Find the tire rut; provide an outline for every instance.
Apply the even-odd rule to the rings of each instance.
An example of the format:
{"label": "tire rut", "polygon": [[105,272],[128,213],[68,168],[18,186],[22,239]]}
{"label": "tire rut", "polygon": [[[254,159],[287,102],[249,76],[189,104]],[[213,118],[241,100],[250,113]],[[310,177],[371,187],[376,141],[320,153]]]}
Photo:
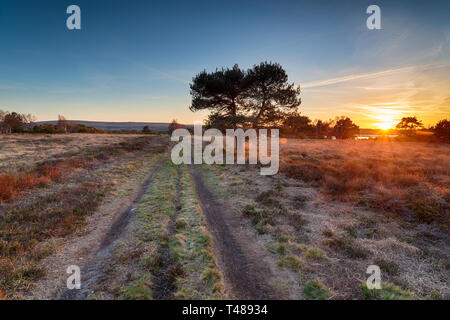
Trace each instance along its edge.
{"label": "tire rut", "polygon": [[74,289],[72,290],[65,288],[56,295],[56,299],[61,300],[84,300],[92,293],[92,289],[103,274],[103,265],[110,256],[112,250],[117,242],[120,238],[138,204],[142,199],[152,182],[155,176],[164,162],[168,158],[166,153],[158,162],[152,171],[145,180],[133,201],[127,208],[119,214],[102,240],[99,248],[88,261],[81,269],[81,289],[78,290]]}
{"label": "tire rut", "polygon": [[226,282],[230,287],[232,299],[282,299],[286,297],[267,283],[267,280],[272,278],[272,273],[269,267],[263,261],[262,255],[255,251],[254,247],[250,248],[248,244],[255,243],[255,240],[249,235],[239,231],[239,223],[235,217],[218,203],[215,197],[205,185],[203,181],[202,173],[197,169],[195,165],[191,165],[191,172],[193,176],[195,187],[200,201],[201,207],[205,215],[209,229],[213,236],[215,251],[225,278]]}
{"label": "tire rut", "polygon": [[168,227],[168,239],[161,249],[161,252],[159,264],[159,269],[153,274],[154,282],[152,290],[154,299],[161,300],[167,300],[173,298],[176,288],[175,280],[179,269],[176,262],[172,257],[170,252],[169,243],[175,233],[175,222],[181,208],[181,175],[179,165],[177,168],[177,193],[175,203],[176,211],[171,218]]}

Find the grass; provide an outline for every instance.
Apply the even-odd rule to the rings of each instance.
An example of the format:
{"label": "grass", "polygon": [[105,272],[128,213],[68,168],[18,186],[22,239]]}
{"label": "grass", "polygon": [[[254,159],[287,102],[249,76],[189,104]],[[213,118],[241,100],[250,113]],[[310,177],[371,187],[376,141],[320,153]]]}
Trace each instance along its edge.
{"label": "grass", "polygon": [[[140,245],[153,250],[144,250],[140,258],[142,264],[137,276],[149,272],[153,290],[153,298],[158,297],[155,285],[161,280],[157,278],[163,276],[163,280],[168,282],[171,291],[166,298],[173,299],[217,299],[223,297],[223,280],[213,253],[211,237],[206,228],[206,223],[200,208],[189,167],[183,165],[177,168],[168,158],[163,164],[146,194],[139,205],[136,211],[140,226],[139,237],[142,241]],[[131,289],[134,285],[133,282],[127,286]],[[167,250],[169,258],[163,256]]]}
{"label": "grass", "polygon": [[280,202],[275,198],[275,193],[273,190],[270,190],[262,192],[256,197],[256,201],[267,207],[272,208],[276,207],[277,208],[281,208],[282,206]]}
{"label": "grass", "polygon": [[[0,251],[1,258],[0,263],[0,273],[1,277],[0,284],[5,292],[16,292],[24,287],[23,282],[18,280],[17,274],[23,274],[22,270],[17,270],[24,261],[33,260],[39,260],[45,257],[50,252],[44,252],[36,255],[33,251],[39,243],[53,237],[65,237],[79,229],[84,223],[86,216],[94,213],[104,196],[105,186],[98,181],[86,181],[84,185],[66,186],[57,193],[41,197],[38,201],[22,208],[13,207],[0,216],[0,230],[1,234]],[[34,273],[33,277],[24,277],[30,280],[35,280],[44,273]]]}
{"label": "grass", "polygon": [[325,300],[331,297],[332,295],[332,291],[322,283],[322,281],[318,279],[307,282],[304,286],[303,289],[304,294],[308,297],[315,300]]}
{"label": "grass", "polygon": [[384,272],[385,272],[392,276],[398,275],[400,271],[400,268],[398,264],[393,261],[389,261],[384,259],[379,258],[375,260],[375,265],[378,265],[383,273]]}
{"label": "grass", "polygon": [[[444,144],[405,143],[381,141],[325,141],[319,140],[305,142],[290,140],[281,148],[281,171],[289,177],[307,182],[320,189],[322,193],[336,200],[355,203],[391,214],[413,213],[418,223],[427,223],[448,221],[448,213],[450,209],[449,192],[448,188],[442,186],[448,184],[450,153],[450,145]],[[307,157],[298,157],[299,150],[304,151]]]}
{"label": "grass", "polygon": [[363,259],[368,257],[368,252],[361,246],[352,239],[345,237],[330,239],[325,241],[330,247],[341,252],[350,258]]}
{"label": "grass", "polygon": [[325,257],[325,253],[322,249],[314,247],[309,247],[306,251],[305,255],[308,259],[313,260],[323,260]]}
{"label": "grass", "polygon": [[19,169],[16,173],[4,173],[0,175],[0,203],[14,199],[27,190],[39,187],[43,187],[53,182],[55,182],[67,177],[73,172],[80,169],[87,169],[101,162],[107,161],[112,157],[128,152],[134,152],[142,149],[147,146],[149,141],[148,137],[135,137],[119,143],[115,145],[101,146],[95,149],[83,150],[75,155],[69,154],[67,158],[49,159],[37,163],[33,168],[23,172]]}
{"label": "grass", "polygon": [[283,268],[287,268],[292,270],[295,271],[300,271],[302,268],[304,264],[302,260],[296,256],[292,255],[291,255],[283,257],[281,260],[278,261],[278,266]]}
{"label": "grass", "polygon": [[243,216],[250,218],[252,223],[255,225],[263,226],[267,224],[272,225],[274,224],[274,220],[273,213],[267,210],[263,209],[257,209],[254,205],[250,204],[248,204],[243,208],[242,212]]}
{"label": "grass", "polygon": [[[94,149],[82,150],[73,157],[63,153],[58,159],[52,159],[42,160],[27,173],[18,173],[14,176],[14,193],[4,205],[0,220],[0,292],[9,297],[20,297],[22,291],[30,290],[35,281],[46,275],[46,267],[41,265],[41,260],[54,253],[55,248],[50,245],[50,240],[54,238],[64,238],[82,230],[85,225],[87,217],[95,213],[106,196],[114,195],[114,182],[130,179],[139,179],[143,162],[149,159],[143,160],[142,155],[139,159],[127,160],[126,152],[134,152],[143,148],[148,145],[149,139],[129,139],[125,144],[118,146],[97,147]],[[105,158],[105,153],[112,155],[118,155],[125,154],[123,158],[117,157],[113,159],[120,164],[121,170],[112,170],[116,164],[96,160],[102,152],[101,158]],[[22,197],[20,192],[26,189],[31,190],[31,196]],[[32,190],[42,186],[45,180],[46,188],[42,190]],[[78,175],[68,176],[74,171]],[[161,152],[155,148],[155,153]],[[3,173],[2,177],[10,175]]]}
{"label": "grass", "polygon": [[126,287],[121,297],[125,300],[148,300],[152,299],[152,292],[150,288],[150,274],[144,274],[138,279],[133,281],[130,286]]}
{"label": "grass", "polygon": [[[181,189],[180,202],[180,209],[178,213],[176,233],[175,237],[183,237],[184,240],[180,248],[182,257],[180,261],[180,266],[183,272],[176,278],[177,292],[174,297],[186,299],[216,299],[224,297],[223,288],[223,277],[217,266],[217,262],[213,253],[211,236],[207,230],[206,226],[206,222],[200,207],[195,191],[193,180],[188,166],[180,166],[180,185]],[[181,227],[178,227],[181,221]]]}
{"label": "grass", "polygon": [[[439,144],[406,143],[371,141],[327,141],[286,139],[281,145],[281,175],[263,177],[249,166],[243,171],[230,166],[225,169],[213,167],[205,172],[212,190],[220,189],[221,194],[226,194],[236,216],[248,219],[248,227],[253,227],[258,234],[256,241],[268,251],[268,259],[273,259],[283,271],[273,277],[282,277],[287,274],[301,277],[301,283],[320,278],[323,283],[333,284],[332,296],[342,299],[362,299],[360,280],[351,276],[358,274],[369,265],[376,264],[380,267],[387,280],[399,283],[400,272],[408,272],[411,276],[401,284],[420,298],[430,297],[434,288],[440,292],[447,292],[441,279],[447,265],[443,253],[447,250],[448,224],[450,205],[449,172],[448,163],[449,145]],[[300,288],[290,284],[292,293]]]}
{"label": "grass", "polygon": [[413,295],[410,291],[404,290],[397,286],[391,283],[381,283],[381,289],[369,289],[365,283],[361,283],[361,289],[366,299],[385,300],[408,300],[413,299]]}

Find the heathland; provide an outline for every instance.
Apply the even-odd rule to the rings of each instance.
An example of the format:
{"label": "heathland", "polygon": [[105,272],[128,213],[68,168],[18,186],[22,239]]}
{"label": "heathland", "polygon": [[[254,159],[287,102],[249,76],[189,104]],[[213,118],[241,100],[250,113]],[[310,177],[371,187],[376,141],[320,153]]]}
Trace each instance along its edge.
{"label": "heathland", "polygon": [[[448,297],[450,191],[449,144],[387,141],[280,139],[280,172],[273,176],[261,176],[256,165],[175,165],[171,162],[169,136],[163,135],[66,134],[0,135],[0,294],[2,298],[91,299],[220,299],[224,298],[349,299],[436,299]],[[382,290],[370,290],[365,286],[367,266],[374,264],[381,268]],[[67,290],[67,267],[78,264],[82,272],[82,290]]]}

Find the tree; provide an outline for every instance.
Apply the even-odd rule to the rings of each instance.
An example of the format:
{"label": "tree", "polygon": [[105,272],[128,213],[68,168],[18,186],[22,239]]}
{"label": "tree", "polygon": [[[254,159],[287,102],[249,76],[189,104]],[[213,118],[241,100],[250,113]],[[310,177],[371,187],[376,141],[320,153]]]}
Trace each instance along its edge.
{"label": "tree", "polygon": [[10,112],[12,113],[6,113],[4,116],[3,121],[6,133],[19,133],[24,131],[24,120],[22,115],[18,113],[14,112]]}
{"label": "tree", "polygon": [[169,134],[172,134],[172,132],[179,128],[183,128],[183,126],[178,123],[176,119],[175,119],[173,120],[172,120],[171,124],[169,124],[168,130]]}
{"label": "tree", "polygon": [[224,116],[236,117],[240,108],[243,96],[242,83],[244,76],[244,72],[235,64],[232,69],[223,69],[210,73],[204,71],[195,76],[192,83],[190,85],[192,100],[191,106],[189,107],[191,111],[195,111],[209,109],[215,113]]}
{"label": "tree", "polygon": [[142,133],[147,134],[151,133],[151,131],[148,125],[147,125],[143,127],[142,132]]}
{"label": "tree", "polygon": [[18,133],[26,131],[31,131],[34,125],[35,117],[30,114],[20,114],[20,113],[4,111],[0,110],[0,132],[5,133]]}
{"label": "tree", "polygon": [[434,130],[434,134],[437,138],[442,139],[446,141],[450,141],[450,120],[444,119],[442,120],[441,120],[435,125]]}
{"label": "tree", "polygon": [[41,124],[43,125],[38,125],[34,126],[33,131],[35,133],[41,133],[52,134],[61,133],[61,132],[57,125],[47,124]]}
{"label": "tree", "polygon": [[58,115],[58,119],[57,126],[60,132],[67,133],[68,131],[68,123],[65,117],[61,115]]}
{"label": "tree", "polygon": [[412,117],[403,117],[400,122],[396,125],[396,128],[400,130],[401,133],[408,136],[412,136],[415,135],[417,129],[423,127],[422,121],[418,120],[415,115]]}
{"label": "tree", "polygon": [[353,122],[350,118],[346,117],[342,117],[337,119],[336,123],[333,129],[333,134],[339,139],[345,139],[352,138],[357,134],[359,133],[359,126],[353,123]]}
{"label": "tree", "polygon": [[205,128],[213,128],[218,129],[223,131],[230,128],[235,128],[244,126],[249,125],[248,117],[244,115],[239,115],[233,116],[227,115],[223,115],[219,113],[211,113],[205,121]]}
{"label": "tree", "polygon": [[0,131],[1,133],[5,133],[6,131],[6,126],[4,122],[4,118],[7,112],[6,112],[2,110],[0,110]]}
{"label": "tree", "polygon": [[313,126],[314,126],[315,136],[317,138],[325,138],[331,136],[333,132],[334,122],[334,121],[330,119],[329,121],[316,120]]}
{"label": "tree", "polygon": [[301,103],[300,96],[300,88],[288,83],[288,77],[285,71],[280,64],[274,63],[262,62],[247,71],[243,82],[243,86],[245,97],[245,107],[251,114],[254,127],[258,127],[263,123],[267,125],[272,125],[282,120],[286,112],[295,110]]}
{"label": "tree", "polygon": [[22,116],[23,126],[26,131],[32,131],[33,128],[36,120],[36,118],[34,115],[30,114],[22,114]]}
{"label": "tree", "polygon": [[287,115],[283,120],[281,128],[281,133],[289,135],[293,135],[297,137],[303,137],[310,136],[313,130],[311,123],[311,119],[306,116],[302,116],[299,112],[296,111],[292,113]]}

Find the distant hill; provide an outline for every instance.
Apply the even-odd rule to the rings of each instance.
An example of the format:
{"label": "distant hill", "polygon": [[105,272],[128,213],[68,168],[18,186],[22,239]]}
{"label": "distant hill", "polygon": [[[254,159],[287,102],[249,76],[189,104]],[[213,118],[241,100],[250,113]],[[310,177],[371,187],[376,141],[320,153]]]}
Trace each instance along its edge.
{"label": "distant hill", "polygon": [[[167,132],[170,123],[160,122],[110,122],[96,121],[74,120],[68,120],[68,122],[81,124],[90,127],[94,127],[99,129],[108,130],[142,130],[143,127],[147,125],[152,131]],[[383,134],[383,131],[379,129],[370,129],[360,128],[360,135],[376,135]],[[39,121],[34,124],[36,125],[47,124],[51,124],[56,125],[58,121],[55,120],[51,121]],[[191,129],[194,125],[190,124],[184,126]]]}
{"label": "distant hill", "polygon": [[[68,120],[68,122],[81,124],[90,127],[94,127],[98,129],[109,130],[141,130],[145,126],[149,126],[150,130],[164,132],[168,131],[169,123],[151,122],[109,122],[95,121],[73,120]],[[51,124],[56,125],[58,121],[41,121],[34,123],[37,125],[47,124]]]}

